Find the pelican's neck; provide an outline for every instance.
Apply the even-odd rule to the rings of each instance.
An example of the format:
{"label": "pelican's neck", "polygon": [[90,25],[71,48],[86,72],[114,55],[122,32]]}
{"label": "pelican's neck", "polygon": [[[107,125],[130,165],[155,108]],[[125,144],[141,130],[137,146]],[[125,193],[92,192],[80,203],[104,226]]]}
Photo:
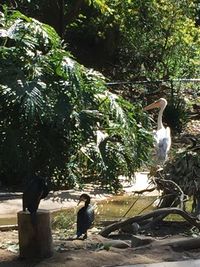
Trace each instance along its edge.
{"label": "pelican's neck", "polygon": [[161,106],[160,110],[159,111],[157,125],[157,130],[159,130],[164,127],[162,121],[163,112],[166,106]]}

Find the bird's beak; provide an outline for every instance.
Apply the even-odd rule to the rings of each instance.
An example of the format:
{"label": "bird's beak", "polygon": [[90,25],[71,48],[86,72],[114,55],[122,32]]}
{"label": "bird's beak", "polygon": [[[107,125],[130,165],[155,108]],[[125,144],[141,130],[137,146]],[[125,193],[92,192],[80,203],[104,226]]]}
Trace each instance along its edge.
{"label": "bird's beak", "polygon": [[155,108],[159,108],[160,106],[160,102],[158,101],[156,101],[151,104],[145,107],[144,108],[145,111]]}
{"label": "bird's beak", "polygon": [[86,201],[85,200],[84,198],[80,198],[78,202],[77,207],[82,201]]}

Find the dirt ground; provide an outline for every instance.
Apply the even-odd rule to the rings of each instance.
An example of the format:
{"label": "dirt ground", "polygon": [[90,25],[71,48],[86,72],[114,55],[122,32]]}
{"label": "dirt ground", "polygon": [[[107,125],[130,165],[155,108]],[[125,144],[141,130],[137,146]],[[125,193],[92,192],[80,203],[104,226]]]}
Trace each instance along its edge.
{"label": "dirt ground", "polygon": [[[18,240],[18,231],[9,231],[7,232],[0,232],[0,244],[8,244],[8,240],[10,245],[7,245],[7,249],[0,249],[0,267],[30,267],[34,266],[41,267],[55,267],[59,266],[66,267],[109,267],[119,265],[123,265],[145,263],[152,263],[166,261],[172,261],[194,259],[200,258],[200,248],[198,249],[186,251],[176,251],[165,245],[153,245],[153,244],[139,248],[131,248],[130,241],[121,241],[122,245],[127,244],[126,248],[119,248],[102,245],[106,243],[109,240],[91,232],[87,240],[75,240],[59,239],[54,236],[54,252],[52,257],[42,260],[25,260],[19,259],[18,253],[10,251],[13,245],[17,244]],[[166,238],[170,240],[170,237]]]}
{"label": "dirt ground", "polygon": [[[151,263],[167,261],[172,261],[194,259],[200,258],[200,249],[183,251],[176,251],[166,245],[162,245],[162,246],[154,244],[154,242],[147,246],[143,246],[142,248],[132,248],[130,238],[121,239],[122,248],[117,248],[115,241],[112,246],[104,244],[109,241],[98,234],[98,229],[95,230],[91,229],[88,239],[84,240],[69,240],[68,236],[60,236],[53,232],[53,238],[54,252],[52,257],[41,260],[23,260],[19,258],[18,243],[18,233],[16,230],[12,231],[0,231],[0,267],[30,267],[34,266],[41,267],[106,267],[144,263]],[[19,209],[22,201],[17,199],[7,203],[6,201],[1,203],[1,212],[7,216],[6,210],[11,207],[14,211]],[[66,199],[66,194],[63,199],[67,201],[67,205],[77,205],[72,198],[77,199],[77,192],[72,192]],[[50,198],[49,203],[47,200],[48,208],[53,206],[54,202]],[[101,199],[107,195],[96,194],[96,198]],[[66,205],[66,202],[55,202],[56,205]],[[167,235],[163,237],[169,240],[173,237]],[[128,185],[126,189],[127,192],[133,189]],[[138,188],[141,188],[141,176],[139,180]],[[146,186],[146,177],[143,181]],[[92,195],[92,190],[88,192]]]}

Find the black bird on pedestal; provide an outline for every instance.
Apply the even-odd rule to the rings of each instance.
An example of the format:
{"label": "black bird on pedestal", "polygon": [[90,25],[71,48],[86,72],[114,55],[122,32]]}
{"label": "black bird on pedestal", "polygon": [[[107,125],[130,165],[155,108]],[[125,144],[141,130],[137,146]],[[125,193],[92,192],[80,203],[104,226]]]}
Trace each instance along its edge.
{"label": "black bird on pedestal", "polygon": [[80,202],[84,200],[85,204],[81,209],[80,208],[77,214],[77,238],[81,237],[83,234],[83,239],[86,239],[87,237],[87,230],[90,228],[94,221],[94,209],[92,205],[90,203],[90,199],[91,199],[89,195],[84,193],[80,196],[78,204],[78,206]]}
{"label": "black bird on pedestal", "polygon": [[29,210],[31,217],[31,221],[34,226],[36,223],[36,213],[39,206],[40,200],[44,198],[48,195],[49,191],[49,187],[47,185],[46,179],[40,176],[35,175],[30,181],[24,191],[23,194],[22,202],[23,206],[23,211]]}

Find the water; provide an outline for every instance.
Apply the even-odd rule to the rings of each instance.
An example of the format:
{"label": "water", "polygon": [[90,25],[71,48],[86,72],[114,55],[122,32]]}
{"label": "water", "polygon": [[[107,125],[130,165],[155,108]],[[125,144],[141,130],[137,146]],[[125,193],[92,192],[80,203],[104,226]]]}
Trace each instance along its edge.
{"label": "water", "polygon": [[117,220],[123,218],[128,218],[153,209],[153,203],[156,198],[156,197],[151,196],[147,197],[143,197],[123,196],[117,196],[119,197],[114,197],[97,205],[97,212],[96,218],[97,216],[97,222]]}
{"label": "water", "polygon": [[0,225],[12,225],[17,224],[17,218],[13,216],[14,217],[4,218],[0,218]]}
{"label": "water", "polygon": [[[126,196],[115,196],[110,199],[95,203],[95,224],[100,224],[105,221],[115,221],[122,218],[126,214],[125,218],[131,217],[138,214],[146,212],[153,209],[152,203],[156,198],[155,196],[143,197],[145,196],[140,197]],[[52,213],[52,218],[54,218],[60,214],[67,219],[66,220],[72,221],[76,222],[76,216],[77,212],[80,207],[69,209],[59,211]],[[17,220],[16,216],[6,218],[0,218],[0,225],[6,225],[17,224]],[[129,208],[133,205],[131,209]],[[130,209],[128,213],[127,212]]]}

